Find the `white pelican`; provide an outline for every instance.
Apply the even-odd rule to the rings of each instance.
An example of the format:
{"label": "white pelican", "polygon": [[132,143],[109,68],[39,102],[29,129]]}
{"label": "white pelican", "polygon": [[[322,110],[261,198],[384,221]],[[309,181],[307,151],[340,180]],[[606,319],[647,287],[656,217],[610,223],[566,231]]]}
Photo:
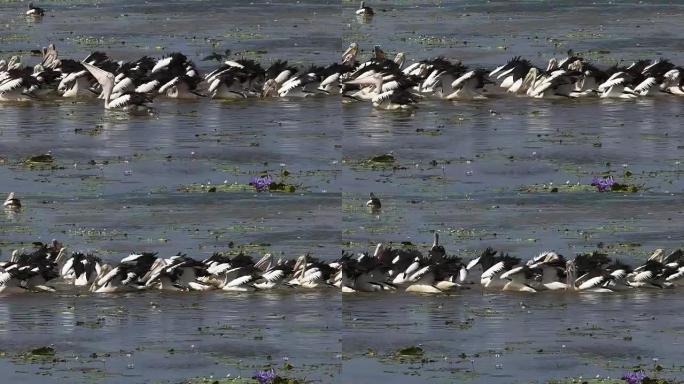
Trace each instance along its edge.
{"label": "white pelican", "polygon": [[199,278],[209,275],[205,264],[194,259],[190,258],[185,255],[177,255],[167,259],[164,263],[160,263],[149,273],[149,277],[144,284],[149,287],[155,286],[161,290],[176,291],[205,291],[215,288],[212,286],[198,281]]}
{"label": "white pelican", "polygon": [[91,285],[90,290],[97,293],[111,293],[118,292],[137,291],[146,288],[145,283],[145,277],[161,263],[164,263],[163,259],[157,258],[156,253],[143,253],[139,254],[132,254],[122,259],[118,266],[113,269],[99,278]]}
{"label": "white pelican", "polygon": [[148,97],[140,93],[134,92],[130,92],[124,93],[120,96],[110,101],[114,85],[114,75],[111,73],[87,63],[82,63],[85,68],[95,77],[102,87],[104,99],[104,105],[105,109],[122,109],[132,111],[143,109],[148,112],[149,108],[146,104],[151,101]]}
{"label": "white pelican", "polygon": [[103,276],[104,266],[101,259],[89,253],[85,254],[80,252],[74,252],[66,261],[60,271],[61,276],[66,280],[73,281],[74,286],[89,286],[99,277]]}
{"label": "white pelican", "polygon": [[17,210],[21,208],[21,206],[22,206],[20,201],[16,196],[15,192],[10,192],[3,204],[3,207],[7,209]]}
{"label": "white pelican", "polygon": [[457,99],[461,100],[482,99],[488,98],[480,92],[484,89],[485,85],[493,82],[488,79],[486,72],[482,69],[476,69],[478,70],[469,71],[464,74],[452,82],[451,86],[452,92],[446,96],[447,101]]}
{"label": "white pelican", "polygon": [[374,12],[372,8],[368,6],[366,6],[365,1],[361,1],[359,8],[355,11],[356,15],[363,16],[373,16]]}
{"label": "white pelican", "polygon": [[496,79],[503,79],[499,87],[506,89],[507,92],[514,93],[520,93],[526,91],[522,86],[525,78],[534,66],[527,60],[517,56],[508,61],[507,63],[494,69],[489,75],[490,78],[496,77]]}
{"label": "white pelican", "polygon": [[372,209],[370,210],[376,211],[380,209],[382,205],[380,199],[372,192],[370,192],[369,196],[370,198],[366,203],[365,205],[370,208]]}
{"label": "white pelican", "polygon": [[40,18],[44,16],[46,11],[42,8],[34,6],[34,4],[29,2],[28,9],[25,14],[34,18]]}

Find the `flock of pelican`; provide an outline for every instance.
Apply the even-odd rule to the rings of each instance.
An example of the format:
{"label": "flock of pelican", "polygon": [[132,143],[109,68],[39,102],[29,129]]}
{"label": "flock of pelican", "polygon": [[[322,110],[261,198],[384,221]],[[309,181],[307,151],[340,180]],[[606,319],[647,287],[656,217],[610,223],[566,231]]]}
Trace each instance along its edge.
{"label": "flock of pelican", "polygon": [[539,98],[575,98],[590,97],[632,99],[662,95],[684,95],[684,69],[665,59],[640,60],[625,66],[616,65],[601,69],[571,51],[562,59],[551,58],[545,68],[535,66],[528,60],[517,57],[492,70],[467,65],[441,57],[408,63],[402,51],[390,60],[379,46],[375,46],[369,58],[362,62],[357,60],[360,51],[358,43],[351,43],[338,62],[325,66],[296,67],[281,59],[264,66],[254,60],[242,58],[231,58],[229,53],[208,55],[204,60],[218,60],[221,64],[204,74],[185,54],[176,52],[158,59],[145,56],[135,61],[114,61],[106,53],[95,51],[82,60],[61,59],[54,44],[42,49],[42,61],[34,66],[23,65],[19,57],[13,56],[8,61],[0,60],[0,101],[28,101],[54,97],[103,99],[105,109],[148,110],[148,105],[157,97],[192,99],[298,98],[325,95],[341,95],[344,102],[364,101],[372,103],[376,108],[392,110],[414,108],[421,99],[432,98],[456,101],[479,99],[506,94]]}
{"label": "flock of pelican", "polygon": [[68,253],[63,244],[55,240],[48,244],[36,242],[31,250],[15,250],[8,261],[0,262],[0,293],[11,294],[30,292],[54,292],[56,286],[68,284],[97,293],[129,292],[150,289],[170,291],[201,291],[218,290],[243,292],[247,291],[281,289],[311,289],[320,288],[339,289],[343,293],[391,291],[403,290],[409,292],[432,294],[448,292],[479,283],[484,290],[526,292],[554,291],[575,292],[612,292],[636,289],[656,289],[673,288],[684,276],[684,252],[678,249],[668,254],[659,248],[642,265],[632,267],[598,252],[579,254],[570,261],[553,251],[543,252],[525,261],[488,247],[477,257],[467,262],[457,256],[448,254],[435,233],[433,245],[424,253],[416,247],[393,247],[379,243],[373,252],[356,254],[345,252],[336,261],[324,262],[308,254],[292,259],[276,259],[268,253],[256,261],[243,252],[233,256],[217,253],[201,261],[181,254],[165,258],[153,253],[131,253],[116,264],[107,263],[91,253],[77,252]]}

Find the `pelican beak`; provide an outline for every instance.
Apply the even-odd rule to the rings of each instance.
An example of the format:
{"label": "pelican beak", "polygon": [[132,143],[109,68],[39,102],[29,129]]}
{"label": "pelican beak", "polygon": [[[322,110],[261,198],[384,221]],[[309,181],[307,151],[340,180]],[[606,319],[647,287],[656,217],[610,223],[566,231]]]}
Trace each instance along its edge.
{"label": "pelican beak", "polygon": [[270,79],[264,83],[264,84],[261,95],[262,98],[269,97],[276,95],[277,95],[277,89],[278,85],[276,81],[272,79]]}
{"label": "pelican beak", "polygon": [[343,64],[347,64],[353,62],[358,52],[358,44],[354,42],[350,44],[346,51],[344,52],[342,56]]}
{"label": "pelican beak", "polygon": [[355,56],[357,54],[358,48],[358,44],[354,42],[355,43],[351,43],[347,49],[343,54],[343,57],[345,57],[351,54]]}

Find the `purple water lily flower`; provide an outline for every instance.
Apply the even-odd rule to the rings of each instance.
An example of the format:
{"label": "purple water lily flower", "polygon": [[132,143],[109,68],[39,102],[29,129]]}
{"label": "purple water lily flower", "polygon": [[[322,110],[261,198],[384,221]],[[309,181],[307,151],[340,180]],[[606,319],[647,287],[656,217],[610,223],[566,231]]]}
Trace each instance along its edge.
{"label": "purple water lily flower", "polygon": [[270,176],[266,175],[267,176],[263,176],[253,177],[249,185],[254,186],[257,192],[261,192],[265,190],[268,190],[270,185],[273,183],[273,179]]}
{"label": "purple water lily flower", "polygon": [[610,176],[605,178],[599,177],[593,177],[591,185],[597,187],[598,192],[604,192],[610,190],[611,188],[615,183],[615,182],[612,176]]}
{"label": "purple water lily flower", "polygon": [[276,377],[275,371],[272,369],[268,370],[262,371],[256,371],[253,378],[257,380],[259,384],[272,384]]}
{"label": "purple water lily flower", "polygon": [[628,384],[642,384],[643,380],[647,377],[643,371],[637,371],[635,372],[628,372],[623,375],[622,379]]}

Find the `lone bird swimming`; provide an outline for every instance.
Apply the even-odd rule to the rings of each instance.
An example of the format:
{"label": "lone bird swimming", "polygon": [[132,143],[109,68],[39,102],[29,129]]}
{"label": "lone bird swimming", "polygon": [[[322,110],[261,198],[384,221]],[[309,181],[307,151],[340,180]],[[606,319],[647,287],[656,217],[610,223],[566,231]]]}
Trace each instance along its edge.
{"label": "lone bird swimming", "polygon": [[376,211],[380,209],[381,207],[381,202],[379,198],[372,192],[368,195],[370,196],[370,200],[367,201],[366,204],[367,207],[371,208],[372,211]]}
{"label": "lone bird swimming", "polygon": [[3,204],[3,208],[17,210],[21,208],[21,203],[19,199],[16,196],[14,192],[10,192],[8,196]]}
{"label": "lone bird swimming", "polygon": [[369,17],[374,15],[374,10],[370,7],[365,5],[365,1],[361,1],[359,9],[357,9],[356,14],[356,15],[363,16],[367,16]]}
{"label": "lone bird swimming", "polygon": [[42,8],[34,6],[34,4],[33,3],[29,3],[28,8],[29,8],[26,12],[26,16],[31,16],[35,18],[40,18],[44,16],[46,11]]}

